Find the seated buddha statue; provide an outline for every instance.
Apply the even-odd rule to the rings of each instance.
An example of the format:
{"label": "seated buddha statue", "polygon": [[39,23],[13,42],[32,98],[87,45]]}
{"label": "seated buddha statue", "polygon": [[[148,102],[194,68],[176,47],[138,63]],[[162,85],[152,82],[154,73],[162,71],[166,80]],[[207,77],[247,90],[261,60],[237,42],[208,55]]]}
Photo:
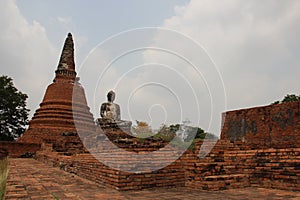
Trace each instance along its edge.
{"label": "seated buddha statue", "polygon": [[120,113],[120,108],[118,104],[113,103],[113,102],[115,99],[115,93],[113,91],[109,91],[107,95],[107,102],[102,104],[100,110],[100,116],[105,120],[111,121],[112,122],[119,121],[121,120]]}
{"label": "seated buddha statue", "polygon": [[101,126],[103,128],[120,128],[124,129],[129,130],[131,126],[131,121],[127,121],[121,120],[121,116],[120,107],[118,104],[114,103],[115,97],[115,92],[113,91],[109,91],[107,95],[107,102],[103,103],[102,104],[100,110],[100,116],[102,117],[97,119],[97,124]]}

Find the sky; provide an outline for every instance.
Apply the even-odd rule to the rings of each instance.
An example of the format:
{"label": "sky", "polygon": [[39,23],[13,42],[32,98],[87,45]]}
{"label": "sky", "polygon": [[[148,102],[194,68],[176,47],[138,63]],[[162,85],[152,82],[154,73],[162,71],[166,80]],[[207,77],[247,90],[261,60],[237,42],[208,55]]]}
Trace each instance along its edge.
{"label": "sky", "polygon": [[221,127],[221,113],[230,110],[266,105],[281,99],[287,94],[299,94],[300,54],[300,1],[294,0],[277,1],[269,0],[262,1],[256,0],[243,1],[239,0],[218,1],[214,0],[134,0],[90,1],[68,0],[62,1],[54,0],[28,1],[16,0],[2,0],[0,4],[0,46],[1,74],[12,77],[17,88],[28,95],[28,105],[31,117],[41,102],[46,88],[53,80],[63,43],[68,32],[72,32],[75,45],[75,56],[76,68],[87,96],[88,104],[95,118],[99,117],[99,105],[105,101],[107,92],[112,89],[116,91],[116,102],[120,105],[123,119],[145,121],[154,127],[164,124],[180,123],[188,120],[192,125],[199,126],[219,136]]}

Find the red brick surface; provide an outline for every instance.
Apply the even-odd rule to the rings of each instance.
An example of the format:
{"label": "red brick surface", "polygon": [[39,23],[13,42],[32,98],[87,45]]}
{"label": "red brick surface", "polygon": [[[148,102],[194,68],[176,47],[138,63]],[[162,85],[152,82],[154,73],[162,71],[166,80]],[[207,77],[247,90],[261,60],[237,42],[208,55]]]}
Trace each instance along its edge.
{"label": "red brick surface", "polygon": [[[120,152],[117,146],[111,146],[102,141],[101,145],[97,149],[92,151],[94,154],[80,154],[68,156],[64,154],[56,152],[51,152],[51,147],[47,146],[43,146],[43,151],[37,152],[36,160],[37,159],[52,166],[59,167],[68,172],[73,173],[105,186],[120,190],[131,190],[158,187],[176,187],[185,185],[185,176],[182,164],[179,160],[172,162],[172,156],[174,155],[174,151],[169,149],[161,152],[155,153],[155,155],[146,155],[146,153],[159,148],[151,146],[146,150],[146,146],[140,145],[139,147],[133,146],[131,142],[127,147]],[[160,166],[164,163],[164,168],[157,170],[150,170],[156,168],[156,166]],[[143,155],[145,152],[145,157],[138,158],[134,155],[138,154]],[[114,163],[114,165],[109,165],[109,163]],[[141,172],[142,168],[145,172]],[[169,166],[168,163],[172,163]],[[100,161],[96,159],[97,157]]]}
{"label": "red brick surface", "polygon": [[73,174],[67,173],[57,168],[50,167],[42,163],[32,159],[9,159],[9,173],[6,190],[6,199],[9,200],[21,199],[26,200],[38,199],[49,200],[57,199],[68,200],[94,200],[98,199],[105,200],[154,200],[158,199],[165,200],[169,199],[176,200],[210,200],[223,199],[238,200],[245,199],[292,200],[300,199],[300,192],[292,191],[288,191],[251,187],[253,188],[233,189],[218,191],[206,191],[184,187],[170,188],[154,188],[141,190],[119,191],[104,187],[91,181],[86,180]]}
{"label": "red brick surface", "polygon": [[[260,187],[293,190],[300,190],[300,148],[275,149],[253,150],[241,142],[231,142],[228,140],[219,140],[212,150],[207,156],[203,158],[199,156],[200,145],[209,145],[207,144],[198,143],[195,151],[188,151],[177,160],[170,165],[159,170],[139,173],[130,173],[110,168],[97,160],[90,154],[81,154],[70,156],[66,156],[56,152],[42,151],[37,153],[37,159],[50,165],[59,167],[68,172],[76,174],[105,186],[111,187],[120,190],[134,190],[153,187],[164,187],[185,186],[196,189],[205,190],[219,190],[241,188],[253,186]],[[133,157],[126,160],[122,161],[126,153],[121,154],[112,149],[108,151],[101,150],[102,158],[108,162],[115,162],[119,165],[127,166],[127,164],[135,161]],[[149,166],[154,167],[157,163],[161,163],[167,160],[166,151],[159,156],[159,154],[152,158]],[[130,167],[135,167],[134,164]]]}
{"label": "red brick surface", "polygon": [[291,190],[300,190],[300,148],[272,149],[262,149],[252,150],[238,142],[233,142],[222,140],[220,140],[209,154],[203,158],[199,158],[198,151],[194,152],[188,152],[181,158],[184,165],[185,171],[186,186],[194,188],[209,190],[218,190],[234,188],[242,188],[250,186],[257,186],[261,187]]}
{"label": "red brick surface", "polygon": [[5,149],[10,157],[20,157],[29,153],[31,154],[35,154],[35,152],[41,149],[41,145],[32,143],[25,143],[11,142],[7,142],[1,141],[0,144],[0,149]]}
{"label": "red brick surface", "polygon": [[245,143],[253,148],[283,148],[300,147],[300,101],[287,103],[253,108],[227,112],[223,114],[225,119],[221,135],[221,139],[228,139],[232,141],[244,141]]}
{"label": "red brick surface", "polygon": [[184,171],[181,166],[180,162],[176,162],[167,167],[157,171],[146,173],[133,173],[125,172],[113,169],[106,166],[97,160],[90,154],[83,154],[75,156],[69,157],[63,156],[59,156],[56,154],[51,154],[38,154],[37,159],[53,166],[59,167],[64,170],[68,172],[73,173],[81,177],[86,178],[102,185],[116,189],[121,190],[127,190],[148,188],[157,187],[165,187],[184,186],[185,179],[184,175]]}

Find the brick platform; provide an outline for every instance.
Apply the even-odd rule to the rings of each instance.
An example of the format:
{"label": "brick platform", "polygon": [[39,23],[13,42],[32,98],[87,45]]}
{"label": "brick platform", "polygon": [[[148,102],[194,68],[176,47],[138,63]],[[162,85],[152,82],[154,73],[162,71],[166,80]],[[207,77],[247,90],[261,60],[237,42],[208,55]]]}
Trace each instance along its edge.
{"label": "brick platform", "polygon": [[[128,172],[122,171],[108,167],[96,159],[90,154],[81,154],[74,156],[64,156],[54,152],[48,153],[38,152],[36,158],[38,160],[53,166],[61,168],[61,169],[105,186],[119,190],[137,190],[146,188],[161,187],[179,187],[185,185],[185,177],[184,170],[179,160],[164,168],[159,170],[147,172]],[[106,156],[106,162],[116,162],[121,165],[124,164],[123,158],[124,154],[115,154],[110,152],[105,155],[103,153],[102,156]],[[134,168],[137,166],[134,164],[135,158],[129,159],[126,160],[126,165]],[[159,163],[162,159],[166,160],[167,158],[157,157],[156,159],[152,159],[152,164]],[[128,165],[128,163],[132,163],[132,165]]]}
{"label": "brick platform", "polygon": [[52,200],[56,198],[66,200],[92,200],[96,199],[109,200],[146,200],[163,199],[198,200],[233,199],[231,200],[252,199],[262,199],[293,200],[300,199],[300,192],[296,192],[270,189],[258,188],[233,189],[222,191],[209,192],[205,191],[193,190],[189,188],[182,187],[178,188],[160,188],[148,190],[134,191],[124,191],[120,192],[112,189],[105,188],[102,186],[89,181],[72,174],[67,173],[57,168],[54,168],[32,159],[9,159],[9,175],[7,185],[6,200],[19,199],[27,200],[32,199],[39,199]]}
{"label": "brick platform", "polygon": [[[300,148],[252,150],[241,142],[231,142],[227,140],[219,140],[210,153],[204,158],[199,157],[199,150],[202,145],[208,145],[200,142],[196,145],[196,150],[186,152],[178,159],[174,163],[170,159],[171,165],[159,170],[146,172],[130,173],[123,171],[127,167],[136,169],[137,165],[135,164],[136,158],[128,156],[126,152],[119,153],[113,149],[106,151],[102,149],[101,158],[106,161],[101,164],[92,154],[79,154],[71,156],[66,156],[60,153],[56,152],[43,151],[37,152],[37,159],[52,166],[59,167],[68,172],[73,173],[105,186],[120,190],[135,190],[153,187],[176,187],[185,185],[190,188],[205,190],[218,190],[242,188],[253,186],[260,187],[293,190],[300,190]],[[155,156],[144,162],[149,168],[167,161],[169,157],[164,153]],[[123,165],[123,170],[113,169],[105,165],[106,162],[116,163],[119,167]]]}

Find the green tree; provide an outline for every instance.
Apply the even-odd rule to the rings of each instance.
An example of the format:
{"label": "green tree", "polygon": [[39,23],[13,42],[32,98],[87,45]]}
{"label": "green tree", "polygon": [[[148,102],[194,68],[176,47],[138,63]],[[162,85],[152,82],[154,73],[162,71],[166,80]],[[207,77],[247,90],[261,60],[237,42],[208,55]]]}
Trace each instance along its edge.
{"label": "green tree", "polygon": [[300,96],[298,96],[294,94],[287,94],[282,101],[282,103],[289,102],[299,101],[300,100]]}
{"label": "green tree", "polygon": [[287,94],[282,101],[276,101],[270,105],[282,104],[281,103],[291,102],[300,101],[300,94],[299,96],[294,94]]}
{"label": "green tree", "polygon": [[12,78],[5,76],[0,76],[0,140],[11,141],[19,137],[23,133],[28,122],[28,115],[29,109],[26,108],[26,99],[29,97],[25,94],[21,93],[18,89],[14,87]]}
{"label": "green tree", "polygon": [[[216,136],[210,133],[205,132],[202,128],[198,127],[187,126],[188,128],[187,132],[191,132],[191,134],[188,134],[189,136],[187,140],[196,139],[200,139],[202,140],[206,138],[212,139],[216,138]],[[180,124],[175,124],[177,125],[170,125],[169,130],[170,128],[170,132],[175,133],[180,129]]]}

